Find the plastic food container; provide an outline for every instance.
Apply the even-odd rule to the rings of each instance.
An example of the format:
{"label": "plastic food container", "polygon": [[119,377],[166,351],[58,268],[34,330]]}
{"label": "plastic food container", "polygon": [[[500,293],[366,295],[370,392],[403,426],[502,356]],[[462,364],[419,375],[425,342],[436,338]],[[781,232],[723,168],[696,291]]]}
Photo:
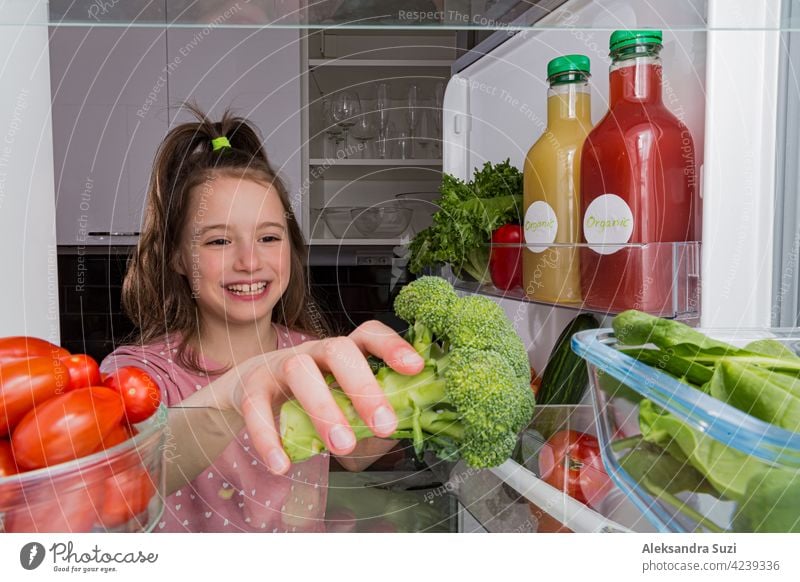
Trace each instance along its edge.
{"label": "plastic food container", "polygon": [[[612,329],[581,331],[572,338],[573,350],[587,360],[598,435],[607,472],[651,522],[662,532],[740,531],[745,532],[783,532],[800,530],[800,435],[762,421],[619,351]],[[699,330],[709,336],[739,347],[759,339],[774,338],[797,354],[800,346],[800,330],[760,329],[756,330]],[[656,444],[642,442],[640,417],[651,418],[662,409],[666,412],[672,438]]]}
{"label": "plastic food container", "polygon": [[167,408],[162,404],[155,414],[145,421],[136,425],[138,432],[136,436],[116,446],[80,459],[0,479],[0,532],[30,532],[39,533],[62,532],[139,532],[152,530],[163,513],[164,485],[164,460],[163,453],[167,420]]}

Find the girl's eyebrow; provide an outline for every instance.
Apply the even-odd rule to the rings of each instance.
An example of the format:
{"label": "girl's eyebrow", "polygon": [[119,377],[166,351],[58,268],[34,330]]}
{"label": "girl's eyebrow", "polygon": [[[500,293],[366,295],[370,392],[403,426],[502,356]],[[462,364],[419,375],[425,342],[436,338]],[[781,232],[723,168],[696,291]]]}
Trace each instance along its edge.
{"label": "girl's eyebrow", "polygon": [[213,230],[227,230],[227,224],[214,224],[212,225],[207,225],[194,232],[196,236],[202,236],[207,232]]}
{"label": "girl's eyebrow", "polygon": [[257,228],[259,230],[266,227],[273,226],[277,227],[283,230],[285,230],[286,227],[282,224],[277,222],[266,221],[259,224]]}
{"label": "girl's eyebrow", "polygon": [[[228,226],[227,224],[214,224],[210,225],[207,225],[196,231],[196,236],[201,236],[209,231],[214,230],[227,230]],[[257,227],[258,230],[268,227],[277,227],[283,230],[287,228],[282,224],[277,222],[266,221],[261,223]]]}

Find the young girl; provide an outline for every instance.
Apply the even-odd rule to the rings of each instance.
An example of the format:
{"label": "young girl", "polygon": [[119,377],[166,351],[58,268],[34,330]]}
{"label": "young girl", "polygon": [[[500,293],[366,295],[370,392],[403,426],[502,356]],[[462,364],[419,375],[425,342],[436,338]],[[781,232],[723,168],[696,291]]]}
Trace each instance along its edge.
{"label": "young girl", "polygon": [[158,151],[150,183],[144,226],[137,251],[130,262],[123,289],[123,307],[140,332],[137,344],[118,348],[101,363],[104,374],[127,365],[142,367],[157,381],[170,411],[165,452],[167,459],[165,512],[155,531],[323,531],[328,465],[327,454],[292,465],[281,446],[276,422],[282,402],[296,397],[309,412],[333,455],[350,455],[341,462],[349,469],[357,470],[393,446],[391,441],[372,439],[358,443],[324,381],[324,372],[332,373],[377,436],[389,436],[398,422],[369,368],[364,354],[375,354],[401,373],[416,374],[424,364],[414,349],[388,327],[375,321],[362,325],[348,337],[326,338],[325,326],[308,298],[304,273],[304,242],[283,184],[271,168],[257,135],[245,120],[226,114],[215,124],[194,107],[198,122],[180,124],[169,132]]}

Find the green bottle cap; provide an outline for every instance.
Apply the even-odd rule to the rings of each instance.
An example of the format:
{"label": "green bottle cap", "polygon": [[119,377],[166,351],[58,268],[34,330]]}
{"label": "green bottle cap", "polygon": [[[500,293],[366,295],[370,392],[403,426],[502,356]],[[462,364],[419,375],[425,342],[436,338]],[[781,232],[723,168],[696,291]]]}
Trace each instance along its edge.
{"label": "green bottle cap", "polygon": [[582,72],[588,74],[590,73],[590,60],[587,56],[575,54],[558,57],[550,61],[547,66],[547,76],[550,78],[557,74],[569,72]]}
{"label": "green bottle cap", "polygon": [[609,50],[613,52],[622,48],[635,45],[650,44],[662,45],[663,36],[661,30],[620,30],[616,31],[610,36]]}

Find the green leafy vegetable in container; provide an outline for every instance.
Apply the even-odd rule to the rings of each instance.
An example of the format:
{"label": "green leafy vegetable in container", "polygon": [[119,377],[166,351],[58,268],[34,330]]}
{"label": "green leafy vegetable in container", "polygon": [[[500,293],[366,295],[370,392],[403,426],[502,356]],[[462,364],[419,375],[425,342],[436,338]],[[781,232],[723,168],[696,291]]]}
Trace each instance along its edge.
{"label": "green leafy vegetable in container", "polygon": [[775,340],[758,340],[741,349],[710,338],[700,332],[680,322],[663,319],[630,309],[616,316],[613,321],[614,333],[621,344],[640,346],[654,343],[657,349],[642,348],[622,349],[625,353],[674,376],[680,380],[695,386],[708,394],[755,417],[790,431],[800,432],[800,358]]}
{"label": "green leafy vegetable in container", "polygon": [[[800,532],[800,471],[784,467],[774,467],[762,460],[739,451],[690,426],[673,414],[644,399],[639,402],[639,424],[642,436],[613,443],[614,450],[629,450],[619,463],[651,494],[692,518],[700,525],[712,531],[721,531],[719,527],[680,501],[674,494],[680,491],[706,492],[737,503],[731,526],[734,531],[767,532]],[[741,348],[708,337],[687,325],[631,310],[620,314],[612,321],[616,337],[622,346],[621,351],[684,382],[756,418],[793,432],[800,432],[800,358],[780,342],[772,339],[754,341]],[[623,396],[631,398],[628,390]]]}

